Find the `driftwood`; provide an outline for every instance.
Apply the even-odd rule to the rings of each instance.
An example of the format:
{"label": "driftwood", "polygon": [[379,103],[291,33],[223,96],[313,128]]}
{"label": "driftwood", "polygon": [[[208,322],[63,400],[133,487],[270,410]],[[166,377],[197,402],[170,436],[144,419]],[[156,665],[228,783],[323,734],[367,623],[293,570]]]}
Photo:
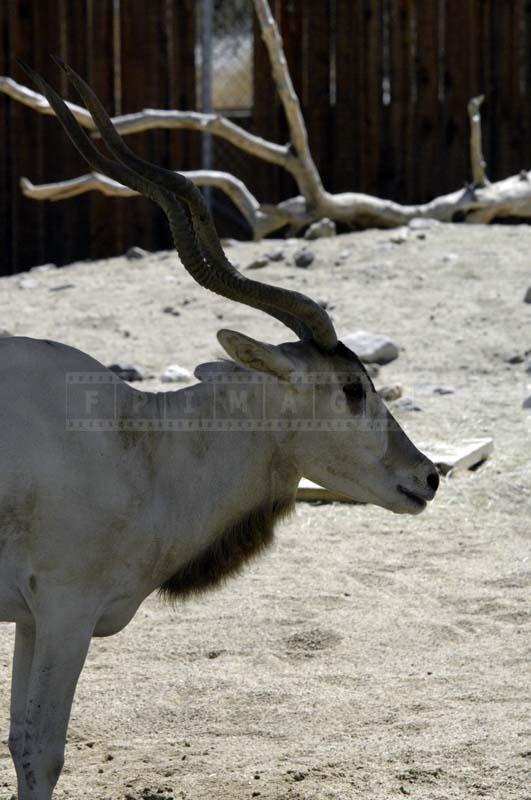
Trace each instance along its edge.
{"label": "driftwood", "polygon": [[[325,216],[347,227],[357,228],[376,227],[390,228],[402,225],[416,217],[433,218],[443,222],[489,223],[499,217],[531,217],[531,172],[526,171],[495,183],[488,182],[482,150],[480,107],[483,97],[473,98],[468,107],[471,128],[470,143],[472,184],[423,204],[407,205],[355,192],[332,194],[325,190],[310,151],[305,123],[291,79],[278,29],[266,0],[253,0],[264,40],[269,53],[275,85],[286,115],[291,143],[282,146],[252,134],[218,114],[147,109],[142,112],[114,117],[113,121],[120,134],[125,135],[154,128],[187,129],[210,133],[226,140],[247,153],[284,169],[293,176],[300,194],[276,205],[261,204],[240,180],[225,172],[200,170],[185,174],[199,185],[214,186],[228,194],[248,223],[256,239],[288,225],[294,232]],[[58,200],[95,190],[114,196],[131,196],[133,192],[96,172],[66,181],[35,186],[26,178],[21,178],[21,187],[25,196],[36,199]],[[6,77],[0,77],[0,91],[44,114],[54,114],[44,97]],[[93,122],[85,109],[69,102],[73,114],[84,127],[94,130]]]}

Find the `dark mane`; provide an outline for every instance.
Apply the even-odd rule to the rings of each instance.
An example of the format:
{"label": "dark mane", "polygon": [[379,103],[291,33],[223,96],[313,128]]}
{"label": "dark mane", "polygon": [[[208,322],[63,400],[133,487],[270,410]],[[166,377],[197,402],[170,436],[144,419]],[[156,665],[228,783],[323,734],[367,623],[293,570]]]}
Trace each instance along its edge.
{"label": "dark mane", "polygon": [[276,523],[290,513],[294,507],[294,498],[266,502],[242,516],[217,535],[214,540],[206,549],[183,566],[170,578],[163,583],[159,589],[159,594],[165,599],[172,601],[185,598],[192,594],[200,594],[223,583],[229,576],[239,573],[244,564],[260,553],[272,542]]}

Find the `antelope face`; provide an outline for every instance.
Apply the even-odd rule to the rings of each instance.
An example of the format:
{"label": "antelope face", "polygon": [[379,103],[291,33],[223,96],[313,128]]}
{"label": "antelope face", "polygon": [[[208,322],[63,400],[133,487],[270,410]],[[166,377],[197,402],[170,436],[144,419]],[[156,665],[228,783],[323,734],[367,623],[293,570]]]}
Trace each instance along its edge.
{"label": "antelope face", "polygon": [[419,514],[436,493],[439,477],[434,465],[416,448],[390,413],[376,391],[365,369],[354,353],[340,343],[333,353],[322,353],[313,343],[299,342],[276,346],[261,343],[237,333],[221,331],[219,338],[226,351],[240,364],[249,369],[275,376],[268,388],[268,416],[274,420],[278,434],[301,474],[328,488],[342,493],[357,501],[379,505],[397,513]]}

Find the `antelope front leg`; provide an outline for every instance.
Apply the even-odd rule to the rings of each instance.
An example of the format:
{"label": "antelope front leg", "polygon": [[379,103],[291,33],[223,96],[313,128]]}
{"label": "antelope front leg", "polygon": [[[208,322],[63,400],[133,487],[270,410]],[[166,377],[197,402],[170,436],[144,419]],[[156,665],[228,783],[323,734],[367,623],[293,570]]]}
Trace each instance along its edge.
{"label": "antelope front leg", "polygon": [[19,800],[27,800],[28,796],[22,761],[23,752],[25,743],[24,738],[24,730],[27,695],[35,641],[35,629],[33,624],[24,625],[18,622],[16,629],[15,647],[12,672],[9,747],[16,770]]}
{"label": "antelope front leg", "polygon": [[51,800],[52,794],[63,767],[66,733],[76,686],[88,649],[94,625],[86,620],[59,618],[59,611],[54,616],[37,622],[35,632],[35,643],[27,688],[23,737],[24,745],[21,759],[22,773],[19,783],[19,800]]}

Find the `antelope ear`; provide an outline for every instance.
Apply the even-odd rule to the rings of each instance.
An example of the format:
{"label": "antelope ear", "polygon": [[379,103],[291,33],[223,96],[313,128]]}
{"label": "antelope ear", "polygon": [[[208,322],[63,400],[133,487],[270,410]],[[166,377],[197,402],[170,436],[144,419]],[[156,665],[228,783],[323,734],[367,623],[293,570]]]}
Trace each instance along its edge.
{"label": "antelope ear", "polygon": [[248,371],[239,365],[228,359],[224,359],[219,361],[203,363],[197,366],[194,371],[194,375],[199,381],[206,382],[215,381],[220,375],[235,374],[243,375]]}
{"label": "antelope ear", "polygon": [[218,341],[228,355],[242,366],[259,372],[271,374],[283,380],[287,380],[296,368],[292,362],[278,347],[258,341],[237,332],[224,329],[217,333]]}

